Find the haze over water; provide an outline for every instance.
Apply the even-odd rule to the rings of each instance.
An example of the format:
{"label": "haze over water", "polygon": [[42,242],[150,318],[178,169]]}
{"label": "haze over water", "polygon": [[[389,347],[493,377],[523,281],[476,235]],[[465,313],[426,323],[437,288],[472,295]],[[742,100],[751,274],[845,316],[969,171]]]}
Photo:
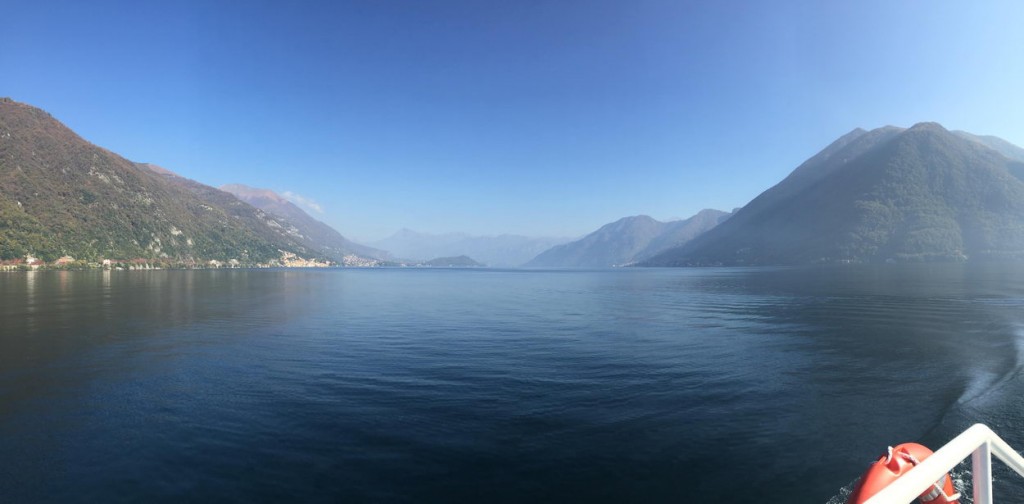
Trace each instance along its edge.
{"label": "haze over water", "polygon": [[[1022,448],[1020,335],[1024,317],[1024,269],[1015,266],[951,264],[874,267],[564,271],[430,270],[49,272],[0,274],[0,488],[6,502],[125,501],[497,502],[562,501],[621,502],[827,502],[858,476],[887,445],[916,440],[936,448],[973,422],[986,422],[1017,449]],[[996,495],[1024,488],[999,470]]]}

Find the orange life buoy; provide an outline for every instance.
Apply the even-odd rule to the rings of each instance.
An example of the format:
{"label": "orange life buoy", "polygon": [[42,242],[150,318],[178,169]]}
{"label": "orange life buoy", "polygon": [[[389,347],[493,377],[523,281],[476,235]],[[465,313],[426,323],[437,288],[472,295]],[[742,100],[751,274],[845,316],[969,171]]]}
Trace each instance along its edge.
{"label": "orange life buoy", "polygon": [[[905,443],[894,447],[889,447],[888,453],[882,456],[872,464],[859,481],[848,499],[846,504],[861,504],[907,472],[934,452],[922,445],[915,443]],[[950,474],[946,474],[919,496],[920,502],[926,504],[959,504],[959,494],[955,492]]]}

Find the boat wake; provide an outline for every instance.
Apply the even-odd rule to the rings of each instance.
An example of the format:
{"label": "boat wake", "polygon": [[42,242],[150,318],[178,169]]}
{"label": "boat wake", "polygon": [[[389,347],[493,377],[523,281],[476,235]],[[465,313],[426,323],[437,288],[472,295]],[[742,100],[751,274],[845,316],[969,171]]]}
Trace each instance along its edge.
{"label": "boat wake", "polygon": [[858,477],[838,490],[837,494],[828,499],[825,504],[845,504],[860,478]]}
{"label": "boat wake", "polygon": [[[989,424],[998,430],[1000,426],[1016,424],[1017,413],[1008,413],[1008,403],[1015,402],[1024,391],[1024,324],[1014,324],[1009,351],[1000,351],[998,360],[988,359],[989,365],[978,365],[967,369],[962,393],[952,403],[940,420],[923,434],[924,439],[936,438],[948,441],[950,435],[955,435],[970,425],[979,422]],[[972,476],[969,458],[961,463],[950,473],[956,489],[962,495],[959,502],[963,504],[972,504]],[[825,504],[845,504],[859,480],[859,477],[839,489]],[[986,360],[965,358],[970,362],[977,363]]]}
{"label": "boat wake", "polygon": [[1002,396],[1002,392],[1008,383],[1015,382],[1024,370],[1024,326],[1018,325],[1014,332],[1013,345],[1013,358],[1007,361],[1004,369],[994,369],[975,368],[971,370],[971,374],[964,391],[956,402],[958,406],[976,409],[983,409],[993,400]]}

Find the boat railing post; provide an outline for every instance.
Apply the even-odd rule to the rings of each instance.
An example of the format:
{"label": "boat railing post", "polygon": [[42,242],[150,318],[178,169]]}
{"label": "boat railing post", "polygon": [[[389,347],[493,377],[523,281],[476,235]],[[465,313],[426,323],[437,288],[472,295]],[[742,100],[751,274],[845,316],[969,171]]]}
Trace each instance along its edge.
{"label": "boat railing post", "polygon": [[888,504],[912,501],[924,491],[935,486],[936,481],[946,475],[970,455],[972,462],[974,504],[993,504],[992,455],[1005,463],[1020,476],[1024,477],[1024,457],[983,424],[975,424],[953,439],[908,472],[865,501],[865,504]]}
{"label": "boat railing post", "polygon": [[990,442],[986,439],[972,454],[973,492],[973,502],[976,504],[992,504],[992,483],[991,460],[991,453]]}

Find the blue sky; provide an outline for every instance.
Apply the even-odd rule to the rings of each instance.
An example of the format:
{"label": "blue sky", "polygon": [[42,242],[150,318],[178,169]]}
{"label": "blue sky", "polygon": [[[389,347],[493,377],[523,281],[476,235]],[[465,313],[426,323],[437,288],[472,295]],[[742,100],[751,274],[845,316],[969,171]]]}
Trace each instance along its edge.
{"label": "blue sky", "polygon": [[152,162],[207,184],[241,183],[271,189],[320,206],[309,213],[356,239],[375,240],[404,227],[426,232],[576,236],[627,215],[646,214],[662,219],[690,216],[703,208],[731,209],[743,205],[837,137],[856,127],[907,126],[926,120],[1024,145],[1024,2],[865,1],[751,2],[711,1],[374,1],[338,2],[4,2],[0,19],[0,94],[44,108],[88,140],[136,161]]}

